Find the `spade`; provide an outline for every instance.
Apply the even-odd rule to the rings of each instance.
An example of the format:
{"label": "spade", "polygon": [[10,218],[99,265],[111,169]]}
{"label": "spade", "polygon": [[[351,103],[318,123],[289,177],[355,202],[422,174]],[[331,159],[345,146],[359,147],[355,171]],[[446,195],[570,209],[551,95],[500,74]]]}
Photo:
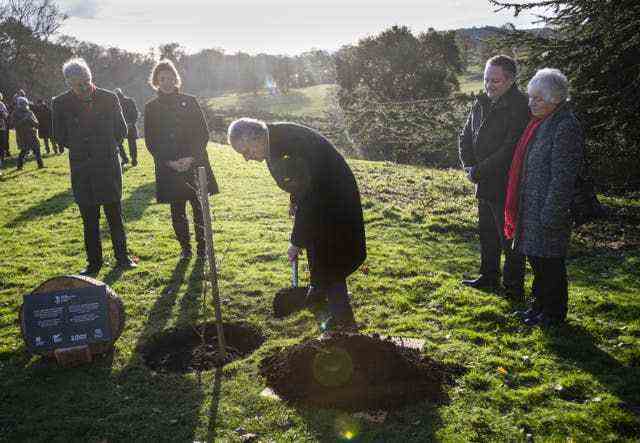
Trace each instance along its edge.
{"label": "spade", "polygon": [[302,310],[305,306],[305,300],[308,287],[298,287],[298,260],[297,258],[291,262],[291,287],[280,289],[275,295],[273,302],[273,307],[274,317],[279,318],[288,316],[295,312]]}

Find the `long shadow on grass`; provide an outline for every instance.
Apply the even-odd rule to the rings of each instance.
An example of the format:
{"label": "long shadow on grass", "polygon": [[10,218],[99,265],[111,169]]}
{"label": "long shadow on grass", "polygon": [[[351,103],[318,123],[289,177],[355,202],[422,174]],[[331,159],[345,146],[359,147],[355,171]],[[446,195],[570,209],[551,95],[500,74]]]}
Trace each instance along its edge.
{"label": "long shadow on grass", "polygon": [[[176,301],[177,295],[185,279],[185,275],[189,262],[184,260],[177,263],[167,284],[162,290],[151,309],[134,348],[135,355],[130,361],[129,366],[123,369],[122,374],[133,374],[137,380],[129,381],[129,375],[124,375],[128,382],[128,388],[137,399],[136,414],[138,418],[133,417],[130,421],[140,420],[145,428],[154,429],[136,437],[141,440],[195,441],[195,431],[199,423],[198,413],[203,397],[202,384],[196,379],[178,374],[155,373],[148,369],[142,370],[138,363],[147,340],[151,336],[164,328],[172,316],[172,308]],[[164,431],[156,430],[163,427]]]}
{"label": "long shadow on grass", "polygon": [[597,346],[595,338],[582,325],[568,324],[561,329],[549,331],[546,337],[548,348],[564,361],[583,370],[592,374],[604,386],[628,405],[638,406],[640,402],[640,367],[626,366]]}
{"label": "long shadow on grass", "polygon": [[151,205],[155,196],[155,182],[150,182],[139,186],[131,192],[131,193],[122,203],[124,219],[128,222],[139,220],[143,215],[147,207]]}
{"label": "long shadow on grass", "polygon": [[214,376],[214,382],[212,392],[211,404],[209,411],[209,421],[207,435],[207,442],[216,442],[217,432],[218,413],[220,400],[221,386],[223,373],[221,367],[217,367]]}
{"label": "long shadow on grass", "polygon": [[[49,441],[53,435],[60,441],[76,441],[80,435],[86,441],[194,441],[203,397],[202,385],[193,377],[170,374],[157,374],[141,365],[137,353],[147,335],[164,326],[171,316],[171,308],[186,271],[187,263],[178,263],[167,286],[163,289],[150,312],[138,342],[133,347],[134,355],[121,370],[108,359],[98,359],[94,364],[77,369],[61,369],[49,364],[27,366],[29,361],[2,358],[4,366],[0,367],[2,378],[2,393],[9,401],[10,408],[0,409],[7,413],[0,421],[0,428],[7,441]],[[120,359],[118,352],[128,347],[122,338],[116,345],[115,361]]]}
{"label": "long shadow on grass", "polygon": [[202,281],[203,277],[205,261],[201,259],[197,259],[195,262],[188,280],[188,286],[180,302],[180,307],[179,316],[175,326],[192,325],[197,321],[199,309],[202,303],[203,291],[203,285]]}
{"label": "long shadow on grass", "polygon": [[71,190],[65,190],[54,195],[44,200],[20,213],[16,218],[7,224],[7,227],[12,228],[18,226],[19,224],[39,218],[57,214],[62,212],[68,208],[74,201]]}

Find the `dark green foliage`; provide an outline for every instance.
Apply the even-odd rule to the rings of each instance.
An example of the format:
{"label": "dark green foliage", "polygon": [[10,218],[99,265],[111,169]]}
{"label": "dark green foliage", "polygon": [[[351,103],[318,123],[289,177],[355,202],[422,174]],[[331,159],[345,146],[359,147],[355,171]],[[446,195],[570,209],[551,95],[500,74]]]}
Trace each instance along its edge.
{"label": "dark green foliage", "polygon": [[597,1],[587,0],[561,0],[531,1],[519,4],[490,0],[493,5],[513,9],[516,15],[521,11],[538,6],[547,6],[544,22],[555,31],[537,34],[513,31],[507,32],[506,36],[511,42],[523,48],[521,62],[526,67],[521,78],[528,79],[537,68],[555,67],[563,71],[570,79],[572,100],[585,126],[589,138],[588,153],[592,168],[602,182],[636,188],[640,182],[640,126],[637,121],[640,98],[640,37],[640,3],[636,0]]}
{"label": "dark green foliage", "polygon": [[407,27],[394,26],[375,36],[363,39],[356,45],[342,48],[336,56],[336,80],[340,88],[338,95],[340,104],[345,113],[347,126],[355,144],[359,146],[365,158],[390,160],[407,163],[423,163],[442,166],[451,166],[457,163],[452,146],[465,109],[466,98],[450,100],[451,94],[459,88],[457,77],[463,67],[454,32],[438,33],[433,30],[414,36]]}

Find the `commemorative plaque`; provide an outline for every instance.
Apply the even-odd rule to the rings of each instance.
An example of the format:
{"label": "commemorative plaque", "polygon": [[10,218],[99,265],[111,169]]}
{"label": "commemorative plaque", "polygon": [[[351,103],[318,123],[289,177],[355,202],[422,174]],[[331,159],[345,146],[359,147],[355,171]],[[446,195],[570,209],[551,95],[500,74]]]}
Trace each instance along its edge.
{"label": "commemorative plaque", "polygon": [[113,339],[108,319],[107,293],[105,285],[100,285],[56,291],[45,294],[28,294],[24,296],[24,309],[25,341],[30,351],[34,353],[45,353],[54,349],[65,348],[100,342],[107,342]]}
{"label": "commemorative plaque", "polygon": [[46,281],[32,292],[24,295],[23,304],[20,310],[20,321],[23,339],[30,352],[56,358],[58,362],[66,366],[91,362],[93,355],[109,352],[124,328],[124,307],[119,297],[103,282],[84,276],[69,275],[54,278]]}

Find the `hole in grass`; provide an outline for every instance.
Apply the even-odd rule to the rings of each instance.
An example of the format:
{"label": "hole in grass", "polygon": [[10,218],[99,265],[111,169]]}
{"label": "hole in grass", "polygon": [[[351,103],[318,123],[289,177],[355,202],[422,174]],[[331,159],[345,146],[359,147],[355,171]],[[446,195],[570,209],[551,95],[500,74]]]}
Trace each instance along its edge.
{"label": "hole in grass", "polygon": [[262,333],[252,325],[245,323],[223,323],[226,352],[226,358],[222,363],[219,358],[218,347],[217,330],[214,322],[204,323],[204,341],[202,336],[203,324],[194,325],[166,331],[150,339],[141,351],[143,360],[147,366],[156,371],[163,372],[177,372],[181,373],[206,370],[229,363],[250,354],[260,347],[264,340]]}
{"label": "hole in grass", "polygon": [[424,356],[417,350],[399,346],[392,341],[373,336],[354,334],[336,333],[325,338],[310,340],[271,354],[261,361],[260,372],[274,392],[287,401],[315,407],[340,409],[349,411],[382,409],[389,410],[424,401],[439,403],[448,400],[444,384],[452,384],[454,376],[464,373],[464,368],[445,364]]}

